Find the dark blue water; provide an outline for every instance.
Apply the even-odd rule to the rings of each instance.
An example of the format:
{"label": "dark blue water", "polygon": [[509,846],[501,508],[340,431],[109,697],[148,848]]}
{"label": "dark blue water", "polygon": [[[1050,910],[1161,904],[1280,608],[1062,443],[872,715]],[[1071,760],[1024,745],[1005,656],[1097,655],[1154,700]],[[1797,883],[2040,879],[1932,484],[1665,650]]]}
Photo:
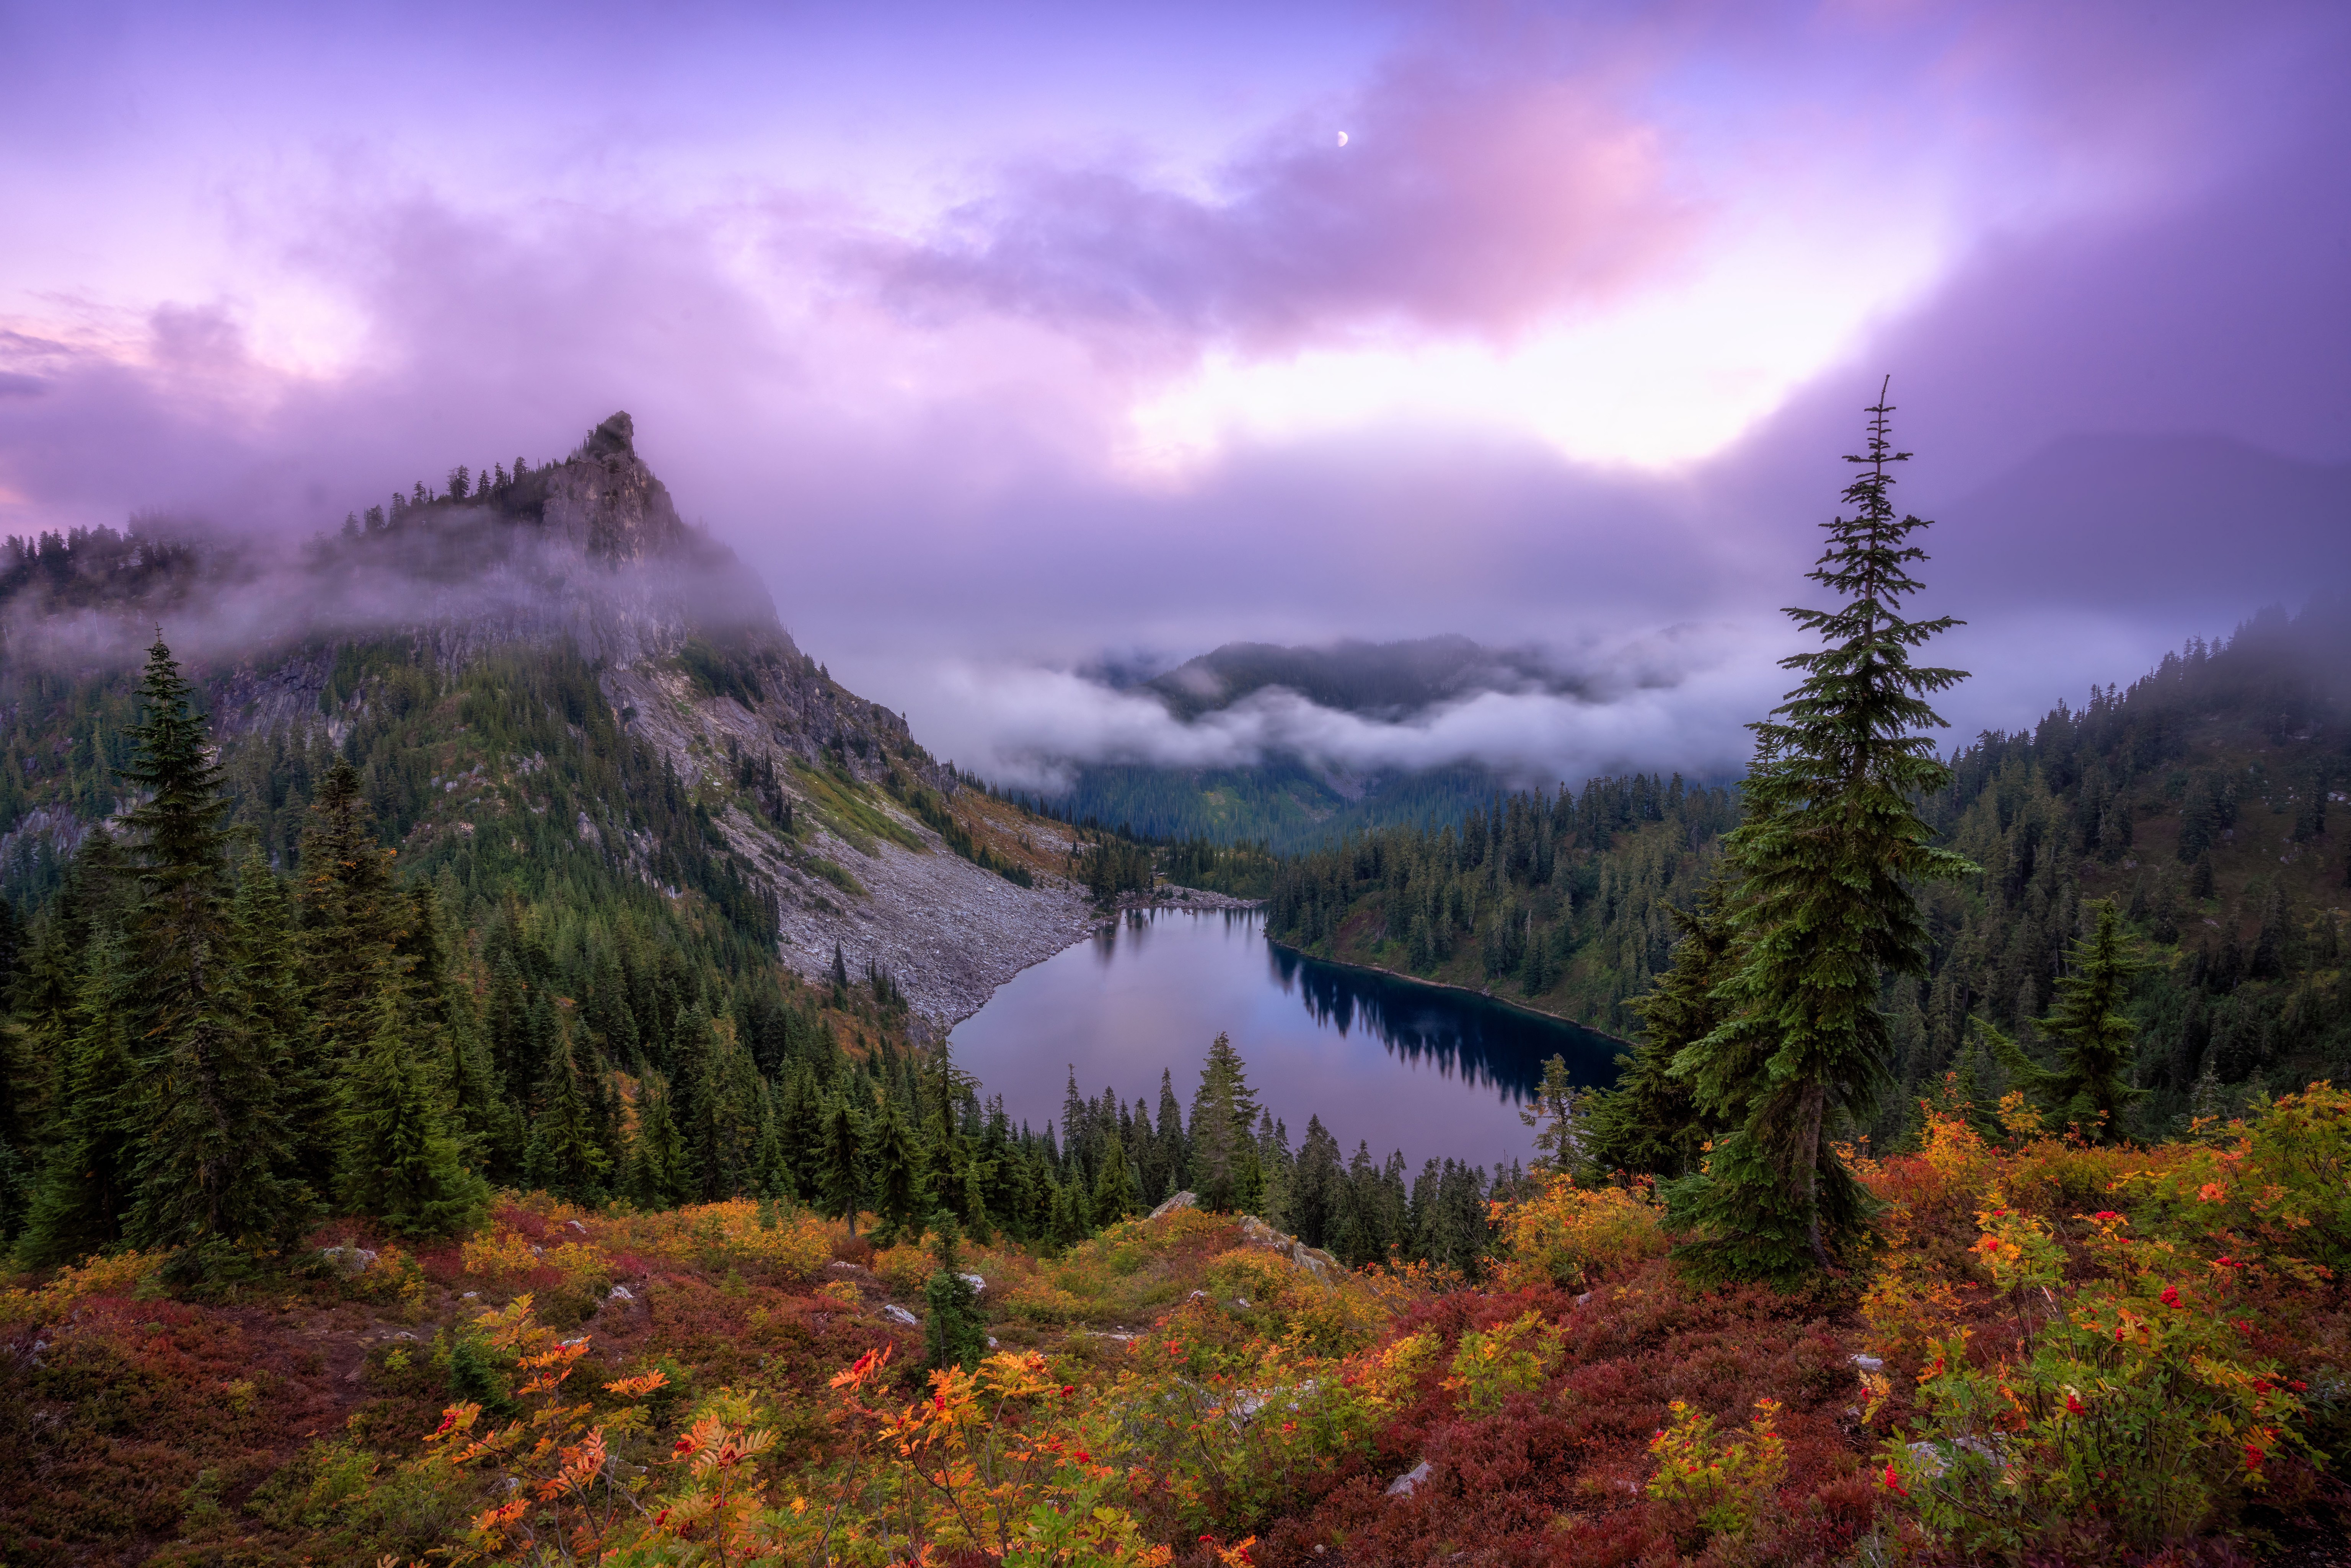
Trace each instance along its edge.
{"label": "dark blue water", "polygon": [[1002,1093],[1011,1116],[1038,1127],[1060,1116],[1070,1067],[1088,1097],[1113,1086],[1128,1104],[1142,1096],[1155,1109],[1162,1069],[1171,1070],[1186,1113],[1209,1041],[1228,1032],[1263,1105],[1286,1123],[1294,1148],[1315,1113],[1348,1150],[1366,1140],[1376,1157],[1400,1148],[1415,1169],[1425,1157],[1455,1157],[1487,1166],[1531,1155],[1531,1134],[1518,1119],[1550,1056],[1562,1055],[1580,1084],[1612,1082],[1621,1045],[1606,1037],[1466,993],[1422,986],[1311,960],[1267,943],[1257,914],[1132,914],[1081,945],[1018,975],[950,1035],[954,1058],[991,1093]]}

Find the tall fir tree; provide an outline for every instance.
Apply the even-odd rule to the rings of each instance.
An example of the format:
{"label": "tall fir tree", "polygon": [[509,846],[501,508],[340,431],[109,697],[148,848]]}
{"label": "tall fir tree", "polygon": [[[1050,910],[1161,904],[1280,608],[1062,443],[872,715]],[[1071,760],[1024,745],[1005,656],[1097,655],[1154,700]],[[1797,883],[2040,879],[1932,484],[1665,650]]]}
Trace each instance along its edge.
{"label": "tall fir tree", "polygon": [[1782,661],[1806,677],[1771,717],[1753,725],[1757,750],[1742,789],[1742,822],[1724,841],[1737,885],[1737,946],[1719,988],[1726,1020],[1675,1059],[1701,1109],[1728,1122],[1704,1169],[1667,1189],[1676,1221],[1696,1233],[1680,1255],[1703,1276],[1783,1281],[1828,1266],[1865,1231],[1868,1198],[1831,1146],[1842,1116],[1869,1113],[1889,1080],[1889,1030],[1876,1003],[1885,973],[1925,974],[1929,943],[1914,889],[1920,881],[1956,878],[1976,868],[1938,847],[1914,802],[1951,781],[1924,729],[1943,724],[1926,698],[1964,678],[1961,671],[1912,664],[1911,652],[1957,622],[1905,619],[1902,602],[1923,587],[1907,570],[1926,554],[1908,538],[1928,524],[1892,507],[1890,465],[1908,459],[1889,442],[1891,405],[1882,398],[1870,411],[1867,452],[1845,459],[1861,469],[1842,497],[1853,512],[1824,524],[1830,541],[1811,578],[1844,600],[1835,610],[1784,612],[1825,646]]}
{"label": "tall fir tree", "polygon": [[93,969],[118,963],[117,926],[124,883],[113,838],[101,824],[86,836],[48,909],[36,921],[13,988],[14,1017],[7,1025],[15,1061],[22,1073],[16,1086],[25,1134],[22,1185],[0,1241],[25,1240],[28,1260],[43,1264],[65,1261],[117,1239],[128,1189],[126,1138],[119,1100],[129,1076],[129,1054],[110,1018],[104,1036],[89,1033],[92,999],[111,996],[111,977],[101,978],[93,992]]}
{"label": "tall fir tree", "polygon": [[1669,911],[1680,933],[1668,965],[1648,995],[1632,1004],[1643,1021],[1642,1037],[1613,1088],[1586,1093],[1582,1112],[1585,1155],[1601,1169],[1675,1179],[1697,1170],[1706,1144],[1725,1124],[1699,1108],[1687,1080],[1675,1075],[1671,1066],[1680,1052],[1711,1034],[1723,1022],[1723,1009],[1717,997],[1736,932],[1730,886],[1719,879],[1708,883],[1693,909]]}
{"label": "tall fir tree", "polygon": [[822,1113],[822,1165],[820,1185],[831,1212],[847,1219],[850,1236],[854,1239],[857,1218],[865,1199],[865,1171],[868,1155],[864,1120],[855,1103],[847,1095],[836,1093],[829,1099]]}
{"label": "tall fir tree", "polygon": [[1247,1082],[1245,1064],[1226,1033],[1219,1033],[1209,1048],[1190,1114],[1190,1155],[1196,1194],[1202,1206],[1213,1211],[1244,1210],[1262,1198],[1262,1176],[1256,1155],[1254,1134],[1259,1111],[1256,1096]]}
{"label": "tall fir tree", "polygon": [[1092,1221],[1097,1228],[1110,1226],[1140,1211],[1141,1195],[1120,1140],[1113,1139],[1108,1142],[1095,1176],[1090,1201]]}
{"label": "tall fir tree", "polygon": [[19,1256],[34,1267],[66,1263],[119,1241],[132,1193],[134,1152],[129,1102],[133,1080],[132,1062],[116,998],[121,987],[120,938],[110,934],[98,937],[76,983],[78,996],[57,1019],[62,1051],[55,1094],[57,1108],[48,1130],[49,1153],[31,1201]]}
{"label": "tall fir tree", "polygon": [[319,786],[300,849],[304,952],[313,1026],[322,1050],[339,1062],[357,1054],[374,1034],[378,998],[392,969],[407,907],[391,883],[392,852],[375,842],[360,777],[348,760],[339,757]]}
{"label": "tall fir tree", "polygon": [[132,1130],[134,1198],[125,1234],[136,1246],[203,1250],[215,1244],[283,1245],[311,1209],[311,1195],[287,1173],[292,1149],[280,1094],[290,1058],[286,1042],[254,1005],[246,968],[265,959],[233,920],[224,820],[231,809],[192,691],[160,636],[151,649],[139,693],[142,718],[132,729],[133,758],[121,776],[145,798],[124,817],[137,892],[125,923],[123,988],[113,999],[130,1040],[134,1077],[127,1110]]}
{"label": "tall fir tree", "polygon": [[2089,907],[2095,913],[2094,931],[2074,943],[2051,1014],[2035,1021],[2039,1030],[2057,1044],[2057,1065],[2047,1069],[2030,1059],[2013,1040],[1984,1025],[2014,1086],[2023,1091],[2059,1129],[2075,1129],[2094,1142],[2110,1144],[2122,1140],[2122,1113],[2146,1092],[2131,1082],[2138,1028],[2124,1011],[2132,977],[2144,967],[2111,900],[2099,900]]}
{"label": "tall fir tree", "polygon": [[894,1095],[885,1095],[872,1137],[873,1197],[883,1238],[897,1239],[908,1227],[919,1225],[928,1207],[924,1182],[921,1154],[903,1107]]}
{"label": "tall fir tree", "polygon": [[337,1196],[345,1207],[375,1217],[392,1232],[410,1238],[449,1235],[463,1228],[488,1199],[487,1185],[465,1166],[462,1142],[451,1134],[434,1080],[403,1029],[401,998],[388,985],[378,999],[376,1029],[348,1071],[342,1118],[343,1147]]}
{"label": "tall fir tree", "polygon": [[567,1030],[559,1030],[550,1060],[541,1078],[540,1100],[533,1121],[526,1155],[526,1173],[531,1185],[580,1203],[594,1202],[602,1197],[612,1158],[595,1138],[590,1098]]}
{"label": "tall fir tree", "polygon": [[673,1113],[667,1085],[658,1075],[648,1074],[642,1082],[635,1136],[631,1146],[628,1186],[632,1198],[643,1208],[657,1210],[674,1207],[686,1200],[690,1192],[684,1145]]}

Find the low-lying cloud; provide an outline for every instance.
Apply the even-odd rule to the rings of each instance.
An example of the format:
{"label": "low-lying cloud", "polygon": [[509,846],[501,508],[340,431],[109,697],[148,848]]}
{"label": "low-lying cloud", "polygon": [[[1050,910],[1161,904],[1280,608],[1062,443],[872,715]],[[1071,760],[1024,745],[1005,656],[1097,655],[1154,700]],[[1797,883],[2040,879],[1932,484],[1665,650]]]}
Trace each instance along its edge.
{"label": "low-lying cloud", "polygon": [[1070,670],[952,663],[934,666],[909,710],[930,744],[995,782],[1050,794],[1065,789],[1081,765],[1129,764],[1191,770],[1243,768],[1286,758],[1327,772],[1358,777],[1479,762],[1521,785],[1542,785],[1637,768],[1675,769],[1707,779],[1734,774],[1745,758],[1741,727],[1784,685],[1757,632],[1728,623],[1687,626],[1557,661],[1557,679],[1475,691],[1400,716],[1371,716],[1321,705],[1285,686],[1268,686],[1186,720],[1149,690],[1119,689]]}

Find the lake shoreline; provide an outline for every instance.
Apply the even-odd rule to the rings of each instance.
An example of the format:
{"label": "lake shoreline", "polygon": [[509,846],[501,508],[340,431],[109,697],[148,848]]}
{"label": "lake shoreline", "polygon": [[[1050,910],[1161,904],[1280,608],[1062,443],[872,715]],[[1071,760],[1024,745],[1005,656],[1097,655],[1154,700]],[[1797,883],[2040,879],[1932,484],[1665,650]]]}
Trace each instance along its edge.
{"label": "lake shoreline", "polygon": [[1461,993],[1530,1017],[1564,1024],[1619,1045],[1625,1053],[1637,1049],[1637,1043],[1568,1017],[1458,984],[1430,979],[1379,966],[1326,957],[1268,936],[1267,944],[1308,961],[1363,973],[1375,974],[1412,986]]}

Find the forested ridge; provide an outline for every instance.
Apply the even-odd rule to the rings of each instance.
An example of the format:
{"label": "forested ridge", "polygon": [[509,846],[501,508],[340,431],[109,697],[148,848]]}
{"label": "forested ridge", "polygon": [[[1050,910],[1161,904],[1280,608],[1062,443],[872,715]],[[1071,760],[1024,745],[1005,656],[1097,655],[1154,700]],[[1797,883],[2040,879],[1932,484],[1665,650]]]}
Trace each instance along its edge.
{"label": "forested ridge", "polygon": [[[2351,779],[2351,709],[2341,672],[2351,665],[2351,612],[2324,600],[2294,615],[2271,611],[2213,643],[2194,641],[2126,689],[2101,689],[2078,709],[2062,704],[2030,731],[1986,734],[1951,756],[1952,783],[1922,802],[1926,821],[1981,873],[1924,893],[1932,943],[1928,974],[1887,985],[1899,1083],[1868,1130],[1896,1137],[1913,1121],[1919,1087],[1957,1068],[1988,1104],[2008,1085],[1995,1051],[1969,1029],[1971,1016],[2014,1032],[2047,1009],[2089,903],[2111,897],[2156,959],[2129,1002],[2137,1031],[2135,1071],[2148,1092],[2132,1113],[2150,1133],[2176,1122],[2199,1092],[2212,1109],[2271,1086],[2344,1072],[2351,1055],[2351,1002],[2341,979],[2351,858],[2342,848],[2343,783]],[[1628,1037],[1642,1026],[1637,1003],[1663,970],[1715,862],[1718,838],[1738,820],[1735,795],[1636,775],[1543,797],[1520,793],[1472,811],[1459,828],[1389,827],[1284,862],[1269,904],[1270,935],[1314,954],[1483,988]]]}

